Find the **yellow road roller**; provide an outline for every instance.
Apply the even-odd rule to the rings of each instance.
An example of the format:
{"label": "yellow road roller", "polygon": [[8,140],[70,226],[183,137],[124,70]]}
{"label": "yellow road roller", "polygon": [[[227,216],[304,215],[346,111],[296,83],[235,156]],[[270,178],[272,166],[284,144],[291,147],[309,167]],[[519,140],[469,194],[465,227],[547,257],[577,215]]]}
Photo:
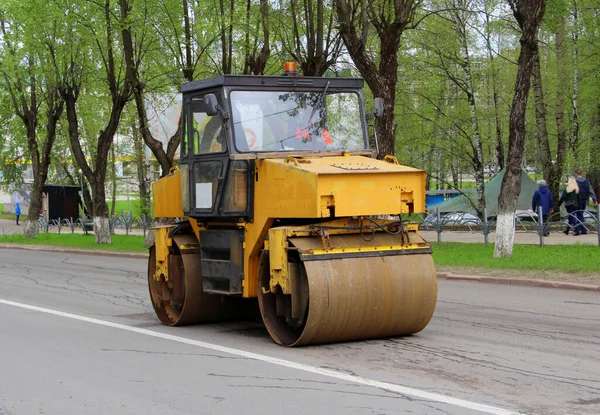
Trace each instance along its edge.
{"label": "yellow road roller", "polygon": [[182,135],[179,166],[153,184],[154,214],[170,224],[155,227],[155,242],[149,253],[148,279],[151,302],[160,321],[169,326],[246,319],[260,315],[272,339],[280,345],[293,346],[414,334],[425,328],[433,315],[437,296],[436,274],[429,243],[419,235],[417,224],[402,221],[403,214],[425,211],[425,171],[400,165],[394,157],[376,158],[376,151],[370,148],[368,119],[381,113],[382,103],[376,99],[373,111],[367,114],[363,100],[361,79],[294,76],[293,72],[275,76],[246,76],[226,75],[182,85]]}

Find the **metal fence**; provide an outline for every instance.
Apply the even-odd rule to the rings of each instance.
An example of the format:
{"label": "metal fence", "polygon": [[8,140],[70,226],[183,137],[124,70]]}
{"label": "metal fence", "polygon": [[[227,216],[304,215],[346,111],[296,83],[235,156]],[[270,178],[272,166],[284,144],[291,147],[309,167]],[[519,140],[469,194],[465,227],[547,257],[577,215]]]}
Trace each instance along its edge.
{"label": "metal fence", "polygon": [[[549,215],[544,223],[541,210],[536,213],[532,211],[516,211],[515,216],[515,232],[534,232],[540,237],[540,245],[544,245],[544,238],[552,232],[564,232],[568,229],[572,231],[569,220],[573,223],[573,227],[581,226],[585,233],[594,233],[598,235],[598,243],[600,247],[600,205],[598,205],[595,212],[581,210],[561,215],[560,211]],[[461,231],[480,232],[484,238],[484,242],[488,244],[488,237],[491,232],[495,231],[496,227],[495,217],[489,217],[485,210],[482,218],[472,213],[460,212],[442,213],[437,209],[431,214],[417,214],[412,219],[419,222],[419,228],[423,230],[431,230],[436,231],[440,243],[440,233],[450,231]]]}
{"label": "metal fence", "polygon": [[[62,218],[47,220],[44,215],[40,215],[38,219],[38,231],[43,232],[54,232],[61,233],[66,229],[67,232],[75,233],[76,230],[81,229],[86,235],[89,231],[93,231],[93,221],[91,217],[87,216],[73,220],[73,218]],[[109,214],[109,225],[110,233],[115,234],[116,229],[123,229],[127,235],[135,229],[142,230],[145,237],[154,220],[149,216],[144,216],[134,217],[131,211],[127,212],[123,211],[113,216]]]}
{"label": "metal fence", "polygon": [[[598,243],[600,247],[600,205],[597,205],[596,212],[586,211],[578,211],[566,215],[556,212],[548,216],[546,223],[543,222],[541,212],[535,213],[531,211],[517,211],[515,215],[515,231],[536,233],[540,239],[540,245],[544,245],[544,239],[548,233],[557,232],[564,232],[569,225],[569,216],[576,225],[582,225],[588,233],[594,233],[598,235]],[[441,213],[438,208],[431,214],[413,214],[406,218],[419,223],[419,229],[423,230],[436,231],[439,243],[443,232],[458,231],[466,231],[482,234],[484,243],[488,243],[488,235],[496,229],[495,217],[489,217],[485,211],[483,217],[479,217],[473,213],[461,212]],[[134,230],[143,231],[144,237],[154,222],[154,218],[147,216],[134,217],[131,211],[109,216],[109,227],[111,234],[115,234],[115,230],[119,229],[124,230],[127,235]],[[41,214],[38,221],[38,231],[43,232],[56,232],[61,233],[65,228],[72,233],[79,229],[86,233],[93,230],[92,217],[86,217],[75,220],[71,218],[60,218],[49,221]]]}

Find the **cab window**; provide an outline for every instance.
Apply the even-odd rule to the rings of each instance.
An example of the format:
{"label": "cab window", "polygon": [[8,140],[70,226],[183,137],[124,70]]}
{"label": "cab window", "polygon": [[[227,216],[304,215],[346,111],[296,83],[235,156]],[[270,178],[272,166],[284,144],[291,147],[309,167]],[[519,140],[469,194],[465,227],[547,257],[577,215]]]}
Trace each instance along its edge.
{"label": "cab window", "polygon": [[222,153],[227,150],[225,130],[224,125],[224,121],[221,113],[211,116],[207,114],[203,96],[194,96],[191,101],[191,136],[193,152],[195,155],[213,153]]}

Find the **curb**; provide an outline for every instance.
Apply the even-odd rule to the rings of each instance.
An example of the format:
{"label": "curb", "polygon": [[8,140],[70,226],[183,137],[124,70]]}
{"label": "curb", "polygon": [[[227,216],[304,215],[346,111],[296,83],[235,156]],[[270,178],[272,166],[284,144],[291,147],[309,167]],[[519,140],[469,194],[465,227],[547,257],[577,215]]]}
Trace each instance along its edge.
{"label": "curb", "polygon": [[567,282],[542,280],[501,277],[479,276],[458,274],[438,273],[437,275],[438,279],[445,279],[449,281],[461,281],[508,285],[533,287],[548,288],[554,288],[576,290],[591,291],[600,292],[600,285],[586,284]]}

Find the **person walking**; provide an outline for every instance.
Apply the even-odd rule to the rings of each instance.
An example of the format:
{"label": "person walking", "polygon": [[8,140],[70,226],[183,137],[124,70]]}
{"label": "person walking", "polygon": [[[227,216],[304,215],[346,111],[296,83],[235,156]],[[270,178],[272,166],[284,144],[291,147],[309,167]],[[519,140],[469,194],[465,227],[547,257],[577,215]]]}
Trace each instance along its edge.
{"label": "person walking", "polygon": [[580,203],[576,212],[577,220],[577,224],[574,231],[574,236],[587,234],[587,229],[584,224],[584,212],[588,204],[589,198],[591,197],[595,207],[597,204],[597,198],[595,193],[590,182],[586,178],[582,177],[582,172],[579,168],[575,170],[576,181],[579,188],[579,199]]}
{"label": "person walking", "polygon": [[577,223],[574,212],[578,209],[580,203],[579,198],[579,187],[574,176],[570,176],[568,179],[566,188],[562,193],[560,197],[558,205],[559,209],[563,202],[565,203],[565,208],[567,212],[568,216],[568,223],[566,229],[562,232],[567,236],[572,228],[574,230]]}
{"label": "person walking", "polygon": [[535,192],[532,201],[532,210],[537,213],[537,208],[541,206],[542,212],[542,218],[544,226],[544,236],[549,236],[549,229],[547,225],[546,225],[549,214],[553,213],[554,201],[552,195],[550,191],[547,187],[547,184],[545,180],[540,180],[538,183],[539,187]]}
{"label": "person walking", "polygon": [[17,203],[16,202],[15,207],[16,221],[16,225],[20,226],[19,222],[19,218],[21,214],[21,210],[20,205],[21,204]]}

